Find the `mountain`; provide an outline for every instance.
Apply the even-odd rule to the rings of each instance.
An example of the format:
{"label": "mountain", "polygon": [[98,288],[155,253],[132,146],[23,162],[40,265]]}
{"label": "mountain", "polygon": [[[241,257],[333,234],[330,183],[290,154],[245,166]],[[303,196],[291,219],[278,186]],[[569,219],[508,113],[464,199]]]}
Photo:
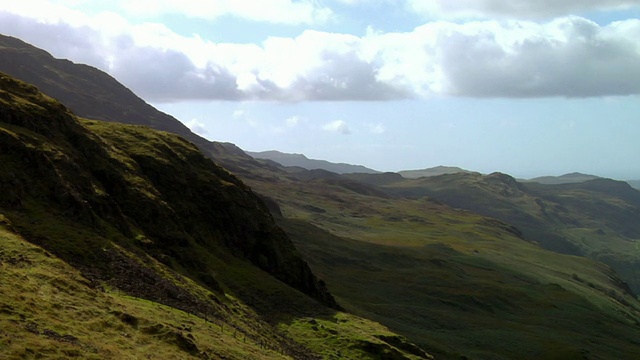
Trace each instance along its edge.
{"label": "mountain", "polygon": [[0,35],[0,71],[38,87],[42,92],[59,100],[78,116],[91,119],[147,126],[180,135],[196,145],[203,153],[228,169],[248,177],[256,172],[243,171],[249,167],[263,167],[233,144],[209,141],[192,132],[177,119],[154,108],[106,73],[90,66],[72,63],[70,60],[56,59],[45,51],[12,37]]}
{"label": "mountain", "polygon": [[570,183],[578,183],[590,180],[601,179],[601,177],[575,172],[574,173],[570,173],[559,176],[548,176],[538,177],[527,180],[527,181],[550,185]]}
{"label": "mountain", "polygon": [[[512,225],[467,211],[457,210],[429,198],[397,198],[385,187],[377,188],[388,193],[383,195],[343,186],[337,175],[303,179],[285,177],[272,181],[249,180],[251,187],[273,199],[279,206],[275,219],[289,235],[314,272],[326,280],[329,289],[341,305],[350,312],[379,322],[399,333],[438,358],[451,359],[464,357],[508,359],[539,358],[579,358],[587,353],[594,357],[634,358],[635,340],[627,334],[637,332],[638,302],[628,286],[606,265],[581,257],[563,255],[545,250]],[[608,324],[616,334],[606,340],[597,340],[605,329],[593,323]],[[620,353],[613,355],[596,343],[606,344],[618,343]],[[489,179],[497,189],[509,177],[496,175]]]}
{"label": "mountain", "polygon": [[[397,174],[372,174],[378,185],[322,170],[287,169],[253,159],[231,144],[220,144],[220,155],[203,151],[238,177],[212,164],[184,139],[143,127],[84,120],[61,123],[40,134],[33,130],[51,122],[57,102],[52,107],[13,93],[0,95],[8,109],[0,118],[4,136],[0,141],[1,226],[0,349],[11,358],[37,357],[140,358],[154,353],[161,358],[417,359],[434,357],[441,359],[635,358],[640,351],[640,304],[623,280],[609,267],[592,259],[549,252],[515,224],[444,204],[444,200],[421,196],[420,179],[403,179]],[[587,217],[582,208],[597,209],[600,202],[608,205],[606,219],[590,219],[592,228],[560,228],[578,238],[613,241],[617,231],[634,231],[625,221],[634,209],[621,201],[631,193],[616,183],[595,183],[579,189],[558,189],[552,196],[563,198],[570,194],[575,202],[567,212],[577,220]],[[457,191],[502,197],[534,192],[505,174],[475,175]],[[86,101],[106,109],[119,107],[105,87],[102,99],[87,93]],[[51,57],[34,58],[25,52],[25,66],[58,67]],[[623,215],[618,225],[599,229],[613,214]],[[52,90],[64,88],[41,70],[42,82],[53,82]],[[540,206],[526,197],[520,213]],[[20,112],[27,127],[8,125]],[[627,246],[629,255],[634,242],[622,237],[616,246]],[[329,294],[349,313],[338,311]],[[66,70],[71,76],[77,65]]]}
{"label": "mountain", "polygon": [[445,204],[495,218],[517,227],[523,233],[525,238],[538,243],[545,248],[562,253],[587,256],[602,261],[616,269],[635,292],[640,292],[640,283],[637,276],[640,272],[640,257],[635,250],[635,241],[640,238],[640,226],[637,220],[640,215],[640,192],[632,188],[625,182],[599,178],[578,183],[547,185],[534,182],[522,183],[505,174],[497,173],[486,175],[475,173],[458,173],[418,179],[411,179],[385,184],[381,189],[389,194],[416,199],[427,196]]}
{"label": "mountain", "polygon": [[640,180],[630,180],[626,182],[629,183],[632,187],[636,189],[640,189]]}
{"label": "mountain", "polygon": [[378,173],[378,171],[359,165],[354,165],[343,163],[333,163],[323,160],[310,159],[301,154],[290,154],[271,150],[273,151],[253,152],[245,152],[249,155],[257,159],[263,159],[273,161],[287,167],[300,167],[309,170],[321,169],[339,174],[352,173]]}
{"label": "mountain", "polygon": [[438,176],[438,175],[458,173],[461,172],[470,172],[459,167],[443,166],[437,166],[435,167],[419,170],[409,170],[399,171],[398,173],[404,177],[412,179],[423,177]]}
{"label": "mountain", "polygon": [[[3,358],[44,357],[51,358],[140,358],[144,357],[260,359],[279,358],[316,359],[324,357],[377,358],[391,354],[399,359],[430,358],[424,351],[376,323],[342,312],[323,282],[317,279],[283,230],[275,222],[264,202],[236,177],[206,158],[195,146],[176,135],[143,126],[79,119],[64,106],[31,86],[0,73],[0,239],[3,243],[0,252],[0,351]],[[337,337],[332,343],[323,340],[328,336]]]}

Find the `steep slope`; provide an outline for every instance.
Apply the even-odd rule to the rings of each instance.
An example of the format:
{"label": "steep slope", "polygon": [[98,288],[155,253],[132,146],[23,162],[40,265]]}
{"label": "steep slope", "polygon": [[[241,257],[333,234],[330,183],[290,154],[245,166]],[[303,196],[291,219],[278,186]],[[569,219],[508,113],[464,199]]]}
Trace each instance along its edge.
{"label": "steep slope", "polygon": [[629,183],[633,188],[638,189],[640,190],[640,180],[630,180],[626,182]]}
{"label": "steep slope", "polygon": [[[418,356],[401,349],[406,340],[394,345],[384,339],[399,337],[377,324],[324,307],[338,308],[333,298],[300,257],[285,233],[275,224],[264,203],[238,179],[203,156],[192,144],[177,136],[143,127],[89,120],[78,121],[63,105],[42,94],[34,87],[0,74],[0,211],[2,220],[0,262],[2,282],[0,321],[9,332],[0,341],[2,353],[14,358],[28,357],[24,346],[43,357],[133,358],[152,353],[168,358],[288,358],[311,359],[340,352],[349,358],[369,358],[391,354],[400,359],[429,358],[425,352]],[[329,334],[335,337],[334,343],[319,341]]]}
{"label": "steep slope", "polygon": [[[3,359],[43,358],[52,359],[82,358],[87,359],[136,359],[147,358],[170,359],[308,359],[332,358],[351,359],[385,358],[403,360],[433,359],[430,355],[378,324],[349,314],[307,310],[303,317],[296,318],[289,315],[275,326],[265,322],[255,311],[231,297],[223,298],[214,317],[196,317],[193,313],[128,295],[115,288],[96,287],[77,270],[47,251],[24,240],[4,216],[0,214],[0,276],[3,280],[0,284],[0,354]],[[212,298],[219,296],[174,273],[185,289]],[[310,306],[299,298],[289,296],[285,299],[293,306]],[[269,277],[264,277],[253,286],[260,286],[270,282]]]}
{"label": "steep slope", "polygon": [[243,169],[255,167],[261,169],[261,165],[234,145],[229,143],[211,142],[195,134],[174,117],[159,111],[147,103],[106,73],[90,66],[72,63],[70,60],[56,59],[45,51],[12,37],[0,35],[0,71],[38,87],[42,92],[59,100],[71,109],[76,115],[86,118],[106,121],[149,126],[155,129],[171,132],[182,136],[199,147],[202,152],[230,170],[248,175],[253,174]]}
{"label": "steep slope", "polygon": [[[200,248],[209,249],[223,245],[291,285],[319,299],[325,295],[317,282],[286,237],[273,222],[264,204],[239,180],[206,158],[189,143],[169,133],[150,132],[147,128],[92,122],[85,123],[101,136],[96,136],[74,119],[63,106],[43,96],[34,88],[1,75],[3,94],[0,110],[0,120],[7,125],[2,134],[3,159],[6,166],[1,181],[9,191],[1,205],[9,206],[26,214],[40,210],[29,205],[38,202],[46,202],[49,214],[57,211],[68,219],[107,233],[111,227],[126,236],[143,236],[156,239],[157,244],[148,244],[152,251],[169,251],[183,263],[192,262],[193,269],[205,269],[205,264],[197,261]],[[39,229],[25,218],[15,224],[39,237]],[[87,254],[80,256],[69,248],[67,256],[80,262],[87,261]]]}
{"label": "steep slope", "polygon": [[300,167],[309,170],[319,169],[332,172],[339,174],[352,173],[377,173],[379,172],[361,165],[355,165],[343,163],[333,163],[323,160],[310,159],[301,154],[290,154],[272,150],[273,151],[251,152],[247,152],[247,154],[257,159],[263,159],[273,161],[287,167]]}
{"label": "steep slope", "polygon": [[[259,345],[256,329],[267,329],[268,325],[248,316],[242,325],[236,324],[227,316],[203,321],[186,312],[126,295],[120,292],[94,288],[81,273],[42,248],[29,243],[13,231],[9,222],[0,215],[0,241],[2,245],[0,252],[0,296],[2,304],[0,310],[0,353],[4,359],[43,358],[56,359],[75,358],[98,359],[130,359],[155,357],[165,359],[250,358],[279,359],[285,357],[275,347],[278,343],[266,335],[264,341],[275,348],[269,349]],[[245,309],[228,302],[227,306],[235,311],[247,313]]]}

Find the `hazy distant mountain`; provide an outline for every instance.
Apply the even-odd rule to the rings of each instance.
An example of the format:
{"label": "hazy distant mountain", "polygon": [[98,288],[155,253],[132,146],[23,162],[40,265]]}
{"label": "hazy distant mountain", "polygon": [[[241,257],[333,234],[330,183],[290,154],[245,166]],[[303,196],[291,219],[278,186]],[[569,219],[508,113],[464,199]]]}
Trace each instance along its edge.
{"label": "hazy distant mountain", "polygon": [[630,180],[626,182],[629,183],[632,187],[640,190],[640,180]]}
{"label": "hazy distant mountain", "polygon": [[413,179],[422,177],[439,176],[437,175],[451,174],[463,172],[466,173],[471,172],[469,171],[458,167],[444,166],[438,166],[419,170],[406,170],[397,172],[405,178]]}
{"label": "hazy distant mountain", "polygon": [[332,163],[324,160],[308,159],[305,155],[284,153],[273,150],[274,151],[252,152],[246,151],[247,154],[257,159],[264,159],[274,161],[284,166],[295,166],[304,168],[310,170],[320,169],[329,171],[340,174],[353,173],[368,173],[372,174],[380,172],[360,165],[355,165],[343,163]]}
{"label": "hazy distant mountain", "polygon": [[551,185],[573,183],[578,183],[590,180],[598,179],[602,178],[594,175],[585,174],[577,172],[573,172],[559,176],[546,176],[538,177],[525,181],[535,182],[543,184]]}

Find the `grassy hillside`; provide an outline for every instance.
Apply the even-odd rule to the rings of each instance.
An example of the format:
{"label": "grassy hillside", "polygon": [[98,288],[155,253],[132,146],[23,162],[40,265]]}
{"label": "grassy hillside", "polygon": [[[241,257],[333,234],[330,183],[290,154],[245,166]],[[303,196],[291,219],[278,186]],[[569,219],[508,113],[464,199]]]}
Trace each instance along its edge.
{"label": "grassy hillside", "polygon": [[461,210],[456,210],[428,198],[402,199],[378,195],[369,191],[370,186],[325,176],[281,178],[278,182],[250,182],[254,188],[269,195],[280,204],[278,222],[291,237],[314,271],[327,281],[328,287],[346,309],[356,314],[381,322],[438,357],[483,359],[596,358],[634,358],[640,345],[637,340],[640,305],[628,288],[609,267],[588,259],[549,252],[523,237],[519,230],[503,222]]}
{"label": "grassy hillside", "polygon": [[578,183],[590,180],[601,179],[600,177],[592,175],[579,173],[573,172],[575,173],[570,173],[559,176],[545,176],[533,178],[525,181],[528,182],[534,182],[542,184],[551,185],[563,184],[570,183]]}
{"label": "grassy hillside", "polygon": [[522,231],[526,238],[556,252],[585,256],[602,261],[613,267],[636,293],[640,291],[640,254],[635,243],[640,239],[640,192],[630,187],[627,183],[606,179],[595,179],[577,183],[546,185],[532,182],[520,183],[508,175],[496,173],[485,176],[477,173],[465,174],[453,174],[419,179],[403,180],[384,184],[382,188],[388,193],[410,198],[430,197],[449,205],[495,218],[515,226]]}
{"label": "grassy hillside", "polygon": [[437,166],[431,168],[419,170],[408,170],[400,171],[397,173],[406,178],[415,179],[415,178],[435,176],[446,174],[451,174],[463,172],[464,173],[468,173],[469,171],[458,167],[444,166]]}
{"label": "grassy hillside", "polygon": [[391,245],[403,237],[389,237],[390,244],[384,245],[339,237],[327,232],[311,229],[305,222],[282,221],[289,234],[299,234],[299,246],[317,272],[330,281],[330,288],[346,308],[355,313],[378,321],[403,334],[433,354],[447,358],[462,356],[473,358],[535,359],[560,358],[607,358],[632,359],[638,350],[638,304],[611,280],[611,271],[586,259],[550,254],[529,244],[476,238],[471,251],[468,238],[455,241],[440,242],[435,238],[424,237],[422,245],[404,246]]}
{"label": "grassy hillside", "polygon": [[[4,359],[42,358],[61,359],[72,358],[103,359],[108,358],[129,359],[146,358],[169,359],[200,358],[258,358],[273,359],[286,358],[272,334],[261,334],[256,330],[269,328],[257,320],[236,324],[224,318],[212,318],[207,321],[180,310],[136,297],[129,296],[113,287],[96,288],[78,271],[40,247],[30,244],[10,229],[6,220],[0,228],[0,240],[2,247],[0,254],[0,291],[2,295],[0,353]],[[262,336],[271,349],[257,345]],[[230,309],[247,311],[229,301]],[[239,333],[236,326],[242,326]]]}
{"label": "grassy hillside", "polygon": [[[169,306],[130,295],[117,288],[106,285],[97,287],[75,269],[45,250],[28,242],[18,235],[4,216],[0,215],[0,275],[3,280],[0,284],[0,353],[4,359],[44,358],[51,359],[85,358],[90,359],[283,359],[362,359],[366,358],[427,359],[432,358],[402,338],[376,323],[349,314],[332,312],[311,306],[299,316],[283,315],[269,323],[265,322],[262,316],[229,294],[219,306],[219,313],[206,318]],[[185,287],[214,298],[218,295],[200,287],[187,278],[179,278]],[[290,297],[291,305],[305,305],[304,301]],[[272,282],[267,276],[261,281]]]}
{"label": "grassy hillside", "polygon": [[44,95],[34,87],[0,73],[0,265],[1,277],[0,352],[3,358],[160,358],[251,359],[274,358],[381,358],[408,359],[429,358],[428,353],[404,350],[416,347],[377,323],[336,311],[339,306],[301,258],[284,232],[276,225],[263,202],[246,185],[202,155],[193,145],[174,135],[139,126],[76,119],[63,105]]}

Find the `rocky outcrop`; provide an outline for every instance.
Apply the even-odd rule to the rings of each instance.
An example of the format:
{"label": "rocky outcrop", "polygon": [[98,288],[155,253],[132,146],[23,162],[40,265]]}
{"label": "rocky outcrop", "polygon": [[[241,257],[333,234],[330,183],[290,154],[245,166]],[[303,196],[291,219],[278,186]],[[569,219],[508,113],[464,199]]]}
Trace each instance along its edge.
{"label": "rocky outcrop", "polygon": [[107,266],[107,262],[100,254],[104,244],[87,240],[73,245],[63,239],[51,240],[51,227],[44,226],[47,219],[36,219],[28,214],[39,213],[80,224],[108,238],[132,238],[142,236],[147,240],[137,246],[160,259],[168,256],[195,274],[207,268],[200,251],[215,252],[225,251],[247,260],[291,286],[332,307],[337,307],[335,301],[301,258],[287,236],[275,223],[265,203],[237,178],[205,157],[194,145],[175,135],[156,131],[146,127],[89,121],[83,125],[60,103],[39,93],[36,88],[4,75],[0,75],[0,184],[7,195],[0,198],[0,209],[5,208],[15,226],[25,235],[71,262]]}

